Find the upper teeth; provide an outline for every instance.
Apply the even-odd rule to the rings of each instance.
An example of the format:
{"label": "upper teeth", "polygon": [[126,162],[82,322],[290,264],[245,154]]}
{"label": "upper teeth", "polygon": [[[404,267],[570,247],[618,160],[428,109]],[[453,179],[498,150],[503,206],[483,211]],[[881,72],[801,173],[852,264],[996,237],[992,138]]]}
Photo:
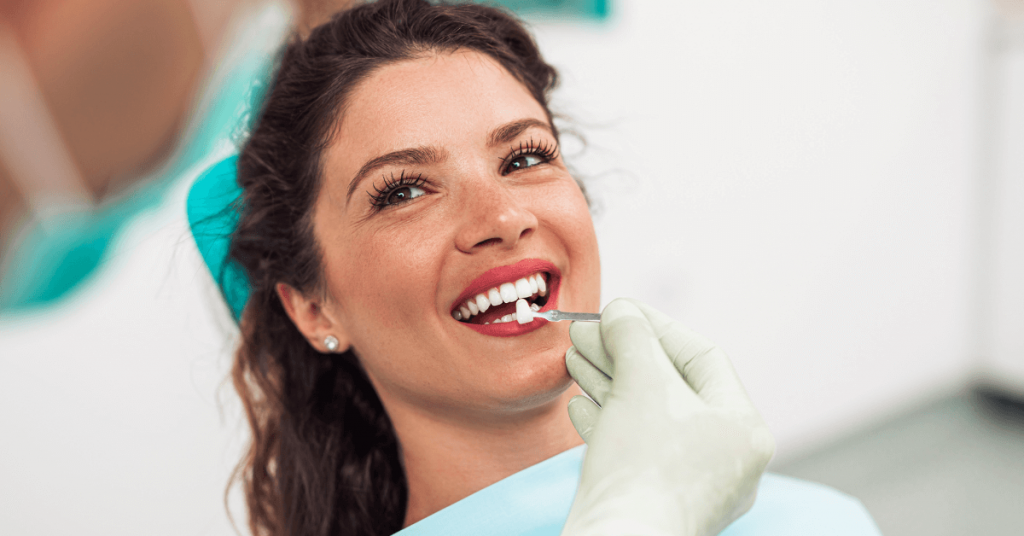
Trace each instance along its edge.
{"label": "upper teeth", "polygon": [[456,320],[465,320],[480,313],[485,312],[492,306],[496,306],[505,303],[513,303],[520,299],[528,298],[535,295],[546,296],[547,292],[547,286],[543,273],[537,273],[513,282],[505,283],[476,295],[458,306],[452,314]]}

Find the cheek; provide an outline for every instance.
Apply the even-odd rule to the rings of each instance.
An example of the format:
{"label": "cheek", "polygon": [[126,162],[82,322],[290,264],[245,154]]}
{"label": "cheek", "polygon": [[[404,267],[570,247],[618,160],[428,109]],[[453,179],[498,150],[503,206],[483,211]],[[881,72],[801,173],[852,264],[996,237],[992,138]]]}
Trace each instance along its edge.
{"label": "cheek", "polygon": [[542,218],[565,246],[570,261],[571,281],[574,296],[581,300],[580,306],[596,310],[600,301],[600,263],[597,239],[591,214],[585,198],[574,182],[549,193],[543,205]]}
{"label": "cheek", "polygon": [[328,262],[328,286],[339,309],[338,315],[357,348],[369,348],[388,341],[398,342],[408,333],[410,326],[421,324],[434,307],[434,296],[440,260],[441,237],[416,226],[402,226],[383,230],[348,241],[346,251],[358,252],[354,255],[339,255],[333,269]]}

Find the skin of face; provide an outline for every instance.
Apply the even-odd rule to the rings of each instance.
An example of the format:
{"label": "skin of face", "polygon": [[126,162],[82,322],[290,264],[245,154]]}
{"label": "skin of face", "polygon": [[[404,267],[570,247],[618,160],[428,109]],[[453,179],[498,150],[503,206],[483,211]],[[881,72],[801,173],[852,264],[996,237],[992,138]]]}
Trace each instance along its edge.
{"label": "skin of face", "polygon": [[[495,422],[554,404],[572,383],[564,364],[569,322],[551,323],[518,337],[495,337],[478,333],[455,320],[451,313],[455,301],[473,280],[488,270],[527,259],[545,259],[562,272],[557,308],[568,311],[598,312],[600,275],[597,241],[585,197],[560,158],[520,157],[521,169],[507,170],[511,154],[522,146],[557,145],[544,110],[524,86],[490,57],[476,52],[460,51],[427,56],[382,67],[359,84],[346,102],[337,129],[323,159],[323,184],[312,215],[314,234],[321,250],[326,298],[302,296],[278,286],[290,315],[312,344],[322,349],[324,337],[331,334],[354,349],[390,414],[397,405],[430,414],[433,418]],[[389,164],[370,173],[349,192],[354,177],[366,163],[384,154],[411,148],[428,148],[437,158],[426,162]],[[401,175],[420,178],[421,186],[409,200],[377,210],[370,196]],[[501,127],[526,120],[538,122],[510,140],[493,144],[492,136]]]}

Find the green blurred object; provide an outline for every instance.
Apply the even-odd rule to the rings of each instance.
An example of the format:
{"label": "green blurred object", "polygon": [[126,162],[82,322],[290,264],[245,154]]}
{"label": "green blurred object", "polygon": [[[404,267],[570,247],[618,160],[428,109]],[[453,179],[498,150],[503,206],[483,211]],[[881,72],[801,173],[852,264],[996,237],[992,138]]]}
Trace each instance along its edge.
{"label": "green blurred object", "polygon": [[610,0],[491,0],[480,3],[491,3],[503,6],[523,16],[529,17],[535,15],[551,16],[559,18],[572,19],[605,20],[609,14]]}
{"label": "green blurred object", "polygon": [[135,216],[162,203],[171,187],[186,176],[189,170],[207,158],[234,135],[247,119],[255,105],[262,100],[264,87],[271,74],[274,57],[256,51],[239,57],[233,64],[221,67],[229,73],[218,81],[211,98],[202,109],[205,113],[171,162],[154,176],[141,181],[115,201],[102,204],[94,210],[60,214],[27,229],[7,253],[6,272],[0,275],[0,310],[5,313],[16,312],[49,305],[63,298],[85,281],[101,266],[117,236]]}

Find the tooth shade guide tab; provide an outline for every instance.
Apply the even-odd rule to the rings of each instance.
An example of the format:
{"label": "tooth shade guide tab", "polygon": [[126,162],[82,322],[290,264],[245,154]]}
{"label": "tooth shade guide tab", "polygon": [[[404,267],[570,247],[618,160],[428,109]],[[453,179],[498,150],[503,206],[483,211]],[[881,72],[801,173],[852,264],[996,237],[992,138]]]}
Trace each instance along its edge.
{"label": "tooth shade guide tab", "polygon": [[521,299],[516,302],[516,320],[521,324],[531,323],[534,319],[533,311],[528,303],[525,299]]}

